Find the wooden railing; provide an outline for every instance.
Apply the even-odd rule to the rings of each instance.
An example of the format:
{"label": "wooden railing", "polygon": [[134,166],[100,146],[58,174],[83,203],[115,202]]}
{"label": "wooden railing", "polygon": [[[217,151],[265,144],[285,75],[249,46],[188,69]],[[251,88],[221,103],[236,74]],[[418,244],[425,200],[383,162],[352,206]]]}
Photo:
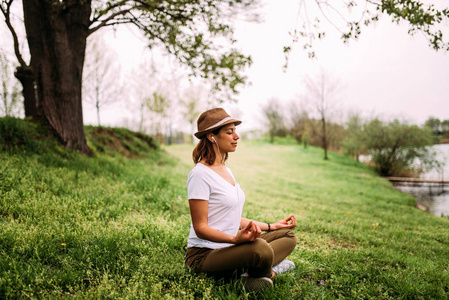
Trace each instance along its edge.
{"label": "wooden railing", "polygon": [[383,177],[386,179],[392,182],[396,182],[415,183],[424,183],[437,184],[444,185],[449,184],[449,181],[445,180],[438,180],[426,179],[418,178],[400,177]]}

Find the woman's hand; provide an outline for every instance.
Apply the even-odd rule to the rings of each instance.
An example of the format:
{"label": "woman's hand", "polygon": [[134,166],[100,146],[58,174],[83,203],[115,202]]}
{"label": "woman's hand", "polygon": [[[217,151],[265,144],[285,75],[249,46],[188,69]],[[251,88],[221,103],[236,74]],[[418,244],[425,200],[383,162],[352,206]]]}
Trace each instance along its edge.
{"label": "woman's hand", "polygon": [[259,237],[261,233],[261,229],[260,228],[254,221],[250,220],[246,226],[238,232],[234,239],[233,243],[235,244],[239,244],[247,242],[253,242]]}
{"label": "woman's hand", "polygon": [[275,230],[287,228],[292,228],[296,227],[296,219],[294,215],[290,215],[290,216],[282,220],[277,221],[275,224],[271,224],[271,230]]}

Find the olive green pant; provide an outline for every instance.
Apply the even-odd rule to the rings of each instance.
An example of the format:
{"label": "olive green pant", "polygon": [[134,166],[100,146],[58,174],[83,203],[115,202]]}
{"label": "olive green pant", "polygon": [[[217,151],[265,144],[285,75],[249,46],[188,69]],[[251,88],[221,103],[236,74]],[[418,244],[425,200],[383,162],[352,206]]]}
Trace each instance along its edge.
{"label": "olive green pant", "polygon": [[195,272],[206,273],[215,277],[229,277],[233,275],[238,275],[247,272],[249,276],[256,277],[270,277],[272,272],[272,267],[276,265],[286,258],[294,249],[297,242],[296,237],[293,231],[289,229],[282,229],[261,234],[254,242],[245,243],[219,249],[199,248],[194,247],[186,249],[185,262],[186,266],[193,268]]}

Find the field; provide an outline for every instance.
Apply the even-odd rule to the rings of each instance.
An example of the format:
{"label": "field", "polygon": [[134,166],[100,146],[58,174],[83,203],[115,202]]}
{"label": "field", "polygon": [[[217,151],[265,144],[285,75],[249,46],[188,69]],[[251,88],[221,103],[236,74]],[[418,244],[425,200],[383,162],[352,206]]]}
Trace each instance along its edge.
{"label": "field", "polygon": [[[393,189],[390,183],[378,177],[373,171],[349,158],[331,152],[329,161],[324,161],[321,149],[310,147],[306,149],[298,145],[275,145],[254,141],[240,142],[237,152],[230,155],[229,166],[246,194],[244,216],[256,220],[273,222],[292,213],[296,215],[299,224],[295,229],[299,243],[290,258],[297,266],[294,271],[278,277],[272,290],[257,295],[247,294],[240,289],[238,282],[227,283],[191,273],[184,268],[183,258],[190,219],[185,187],[186,177],[193,165],[190,158],[193,145],[176,145],[162,148],[145,146],[141,138],[120,130],[101,131],[90,127],[89,142],[96,156],[86,157],[63,149],[50,141],[16,141],[21,147],[6,147],[0,154],[0,299],[30,298],[123,299],[327,299],[447,299],[449,295],[449,218],[439,218],[414,208],[415,199]],[[120,133],[122,144],[111,138],[111,132]],[[114,152],[104,144],[126,150]]]}

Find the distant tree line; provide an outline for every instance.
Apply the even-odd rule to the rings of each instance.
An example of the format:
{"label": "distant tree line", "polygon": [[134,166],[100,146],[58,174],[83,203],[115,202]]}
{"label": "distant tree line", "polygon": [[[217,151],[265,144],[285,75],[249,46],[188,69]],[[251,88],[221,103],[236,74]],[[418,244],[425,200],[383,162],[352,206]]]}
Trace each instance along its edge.
{"label": "distant tree line", "polygon": [[[162,50],[186,68],[192,77],[201,78],[215,93],[217,100],[228,101],[234,99],[240,87],[248,81],[244,71],[252,64],[252,58],[235,47],[234,26],[237,16],[244,16],[246,20],[258,20],[257,8],[263,3],[255,0],[177,1],[170,0],[158,1],[58,1],[54,0],[21,2],[12,0],[0,1],[0,19],[10,33],[9,40],[15,55],[15,77],[20,81],[22,97],[18,98],[15,88],[8,88],[2,99],[2,110],[5,115],[18,114],[12,108],[19,98],[22,103],[24,115],[38,122],[49,125],[64,146],[87,154],[91,153],[84,134],[82,100],[87,98],[96,108],[98,122],[100,125],[100,109],[105,103],[117,100],[127,101],[116,96],[120,90],[118,85],[109,86],[107,73],[115,73],[104,64],[97,64],[94,56],[90,62],[93,74],[83,74],[85,62],[87,38],[97,39],[96,32],[108,28],[115,29],[126,24],[132,27],[144,37],[150,51]],[[390,16],[393,22],[407,24],[409,34],[423,33],[428,39],[429,45],[436,50],[449,51],[449,44],[443,37],[441,26],[446,24],[449,17],[449,10],[413,0],[401,1],[365,1],[300,1],[298,16],[303,22],[291,31],[292,42],[290,46],[283,46],[287,64],[294,43],[306,39],[303,50],[314,58],[313,41],[327,36],[319,24],[323,20],[336,27],[344,42],[359,38],[363,27],[374,23],[383,15]],[[327,106],[320,106],[327,101],[317,101],[316,106],[320,113],[321,137],[326,158],[328,149]],[[314,85],[310,91],[322,96],[332,90],[332,85]],[[308,5],[318,8],[318,15],[308,13],[314,11]],[[90,93],[89,97],[83,97],[82,89]],[[88,55],[95,55],[95,51],[89,51]],[[141,107],[150,106],[144,103]],[[82,84],[87,80],[89,84]]]}
{"label": "distant tree line", "polygon": [[[282,107],[277,99],[271,99],[262,109],[264,114],[270,140],[273,141],[276,136],[283,137],[290,135],[305,146],[311,145],[321,147],[326,151],[324,158],[327,159],[327,149],[353,157],[359,162],[362,155],[370,158],[370,162],[379,174],[383,176],[417,176],[422,172],[442,168],[443,163],[436,160],[437,153],[432,148],[435,133],[428,124],[420,126],[396,119],[387,122],[378,117],[364,118],[358,113],[350,114],[346,121],[337,122],[328,117],[326,121],[322,118],[312,117],[314,110],[307,109],[300,103],[293,103],[287,108]],[[325,121],[327,126],[322,126]],[[444,128],[441,124],[439,128]]]}
{"label": "distant tree line", "polygon": [[431,131],[434,137],[435,141],[435,143],[449,143],[449,119],[447,119],[442,121],[439,119],[434,117],[430,117],[425,121],[425,126],[428,127]]}

